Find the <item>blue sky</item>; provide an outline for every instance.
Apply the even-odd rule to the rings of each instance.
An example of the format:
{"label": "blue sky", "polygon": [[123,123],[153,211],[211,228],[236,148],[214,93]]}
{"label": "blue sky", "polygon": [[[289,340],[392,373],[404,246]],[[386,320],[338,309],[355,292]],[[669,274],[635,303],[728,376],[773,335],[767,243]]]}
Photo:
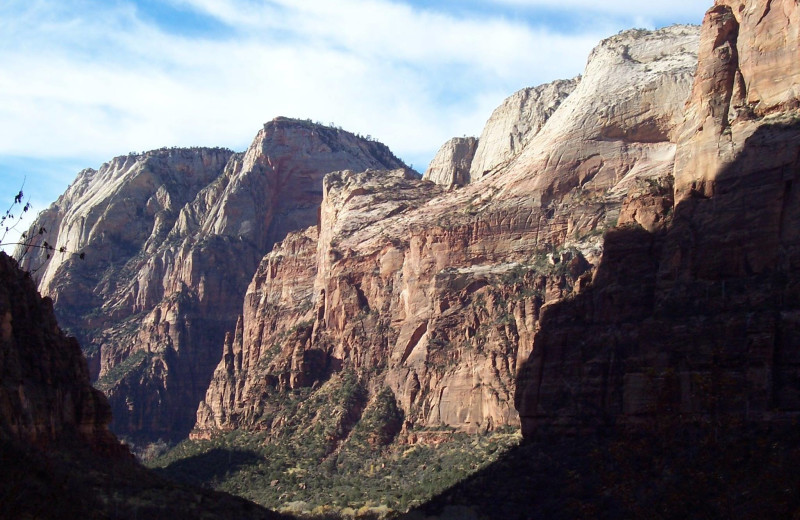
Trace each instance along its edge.
{"label": "blue sky", "polygon": [[263,123],[277,116],[309,118],[377,138],[421,172],[440,145],[452,136],[478,135],[492,110],[517,89],[581,74],[590,50],[600,39],[632,27],[654,28],[675,23],[699,23],[712,0],[675,0],[653,4],[636,0],[446,0],[427,2],[409,0],[4,0],[0,4],[0,193],[10,202],[22,183],[36,211],[42,210],[58,197],[83,167],[96,168],[114,156],[166,146],[221,146],[244,151]]}

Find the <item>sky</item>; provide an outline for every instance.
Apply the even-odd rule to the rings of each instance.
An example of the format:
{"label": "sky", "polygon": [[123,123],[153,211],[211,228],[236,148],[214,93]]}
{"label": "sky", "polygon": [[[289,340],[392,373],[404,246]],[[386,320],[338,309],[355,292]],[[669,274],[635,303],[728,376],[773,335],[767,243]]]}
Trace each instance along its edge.
{"label": "sky", "polygon": [[699,23],[712,0],[674,0],[654,3],[637,0],[341,0],[1,0],[0,5],[0,210],[9,207],[20,188],[32,206],[29,219],[56,199],[83,168],[97,168],[116,156],[168,146],[220,146],[243,152],[264,123],[278,116],[310,119],[372,137],[388,145],[396,155],[422,173],[443,142],[454,136],[479,135],[492,110],[516,90],[581,74],[591,49],[602,39],[628,28],[657,28],[676,23]]}

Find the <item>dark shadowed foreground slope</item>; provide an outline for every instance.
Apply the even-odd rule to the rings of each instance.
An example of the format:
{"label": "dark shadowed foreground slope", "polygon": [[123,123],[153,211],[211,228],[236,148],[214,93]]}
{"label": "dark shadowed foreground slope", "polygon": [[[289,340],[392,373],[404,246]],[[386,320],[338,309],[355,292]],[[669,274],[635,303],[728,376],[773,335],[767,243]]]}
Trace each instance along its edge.
{"label": "dark shadowed foreground slope", "polygon": [[652,420],[635,433],[611,435],[571,436],[543,438],[508,451],[497,461],[402,518],[408,520],[461,519],[548,520],[599,519],[732,519],[797,518],[800,513],[800,475],[796,470],[800,461],[800,436],[796,425],[765,428],[724,421],[711,425],[690,425],[668,419]]}
{"label": "dark shadowed foreground slope", "polygon": [[176,485],[141,467],[107,428],[112,415],[106,398],[90,385],[86,361],[76,340],[63,334],[56,323],[50,300],[39,296],[30,277],[6,254],[0,252],[0,519],[132,518],[192,518],[241,518],[268,519],[281,517],[244,500],[224,494]]}

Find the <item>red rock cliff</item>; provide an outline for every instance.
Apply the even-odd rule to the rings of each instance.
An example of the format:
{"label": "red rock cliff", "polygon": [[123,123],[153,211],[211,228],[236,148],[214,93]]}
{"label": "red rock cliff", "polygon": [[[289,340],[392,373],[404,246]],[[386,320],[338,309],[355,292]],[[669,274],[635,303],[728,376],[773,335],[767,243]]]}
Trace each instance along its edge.
{"label": "red rock cliff", "polygon": [[[482,432],[520,423],[512,403],[518,367],[530,354],[542,309],[582,288],[602,251],[602,231],[617,220],[625,195],[663,190],[661,183],[672,172],[677,130],[695,69],[696,27],[671,27],[657,32],[629,31],[603,41],[593,53],[583,79],[515,95],[493,115],[484,134],[495,140],[515,143],[493,156],[488,149],[482,152],[481,177],[456,190],[415,179],[404,170],[332,173],[326,177],[318,225],[302,234],[292,235],[265,257],[248,290],[239,325],[230,333],[204,402],[199,406],[194,436],[206,436],[233,429],[283,431],[294,419],[281,412],[281,403],[292,390],[305,389],[304,395],[330,396],[328,385],[339,372],[354,373],[371,398],[389,388],[404,416],[402,436],[412,441],[420,428],[451,428]],[[469,155],[450,153],[446,146],[437,173],[447,186],[462,178]],[[363,402],[337,412],[351,425],[359,420]],[[630,218],[657,225],[655,212],[643,209]],[[343,426],[337,436],[348,435]]]}
{"label": "red rock cliff", "polygon": [[235,326],[245,291],[263,255],[289,232],[315,224],[322,195],[322,178],[328,172],[345,168],[396,167],[402,164],[384,145],[357,137],[349,132],[280,117],[264,125],[247,151],[239,154],[219,149],[164,149],[114,159],[97,170],[84,170],[65,194],[38,218],[33,228],[44,226],[48,232],[41,237],[59,248],[86,253],[84,261],[57,253],[48,259],[31,250],[22,261],[36,270],[41,292],[52,298],[63,327],[77,335],[98,368],[98,387],[107,393],[114,413],[114,432],[151,439],[184,437],[194,423],[197,404],[202,398],[219,358],[219,347],[227,331]]}
{"label": "red rock cliff", "polygon": [[111,418],[111,411],[105,396],[91,386],[86,361],[76,340],[65,335],[57,325],[50,300],[39,295],[31,278],[17,267],[16,261],[0,252],[0,435],[13,440],[44,447],[54,443],[78,440],[102,453],[123,455],[127,452],[107,428]]}
{"label": "red rock cliff", "polygon": [[623,226],[607,234],[604,253],[591,284],[581,294],[545,310],[531,356],[519,374],[516,402],[525,436],[552,429],[573,431],[614,424],[635,424],[656,414],[675,414],[688,419],[717,419],[722,415],[753,421],[789,420],[800,411],[800,233],[800,196],[797,185],[800,174],[800,113],[797,109],[800,80],[799,4],[793,0],[718,1],[704,18],[696,78],[679,136],[674,171],[674,207],[657,201],[653,196],[626,200],[624,215],[646,208],[662,215],[660,225],[646,229],[635,225]]}

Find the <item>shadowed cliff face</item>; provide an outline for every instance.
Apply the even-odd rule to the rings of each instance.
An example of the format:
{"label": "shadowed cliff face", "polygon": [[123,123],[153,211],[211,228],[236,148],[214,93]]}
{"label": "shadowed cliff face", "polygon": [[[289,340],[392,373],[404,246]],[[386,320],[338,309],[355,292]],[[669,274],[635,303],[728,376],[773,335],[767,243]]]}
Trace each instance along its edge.
{"label": "shadowed cliff face", "polygon": [[749,138],[740,157],[716,178],[714,197],[695,196],[677,204],[669,230],[654,233],[635,227],[614,229],[606,235],[604,255],[592,283],[584,292],[545,310],[531,357],[520,372],[516,400],[525,436],[552,429],[581,430],[616,424],[635,424],[654,415],[673,412],[691,420],[728,412],[749,420],[785,420],[800,412],[800,394],[796,391],[800,369],[798,348],[800,305],[800,241],[797,236],[800,214],[796,182],[800,169],[796,157],[786,164],[775,160],[775,143],[800,150],[800,123],[788,125],[764,125]]}
{"label": "shadowed cliff face", "polygon": [[76,340],[67,336],[58,328],[50,300],[41,298],[29,276],[18,268],[16,262],[4,253],[0,253],[0,382],[0,435],[3,439],[45,447],[60,442],[73,440],[88,445],[100,453],[122,455],[127,453],[108,429],[111,416],[109,405],[103,394],[91,387],[86,361]]}
{"label": "shadowed cliff face", "polygon": [[796,422],[800,407],[800,246],[798,240],[800,121],[764,124],[747,139],[736,160],[716,176],[712,198],[694,194],[677,205],[670,225],[652,233],[634,225],[607,233],[604,255],[591,284],[580,293],[544,309],[532,356],[520,369],[516,399],[526,443],[509,451],[499,460],[421,507],[416,518],[458,512],[461,517],[544,518],[790,518],[800,511],[797,467],[800,455]]}
{"label": "shadowed cliff face", "polygon": [[[786,421],[800,412],[798,348],[800,216],[797,182],[800,170],[800,117],[792,102],[770,90],[760,97],[757,88],[765,79],[750,76],[747,70],[760,70],[751,46],[760,44],[751,38],[754,30],[768,38],[797,14],[796,2],[736,2],[735,10],[721,2],[709,11],[704,22],[698,73],[676,155],[674,212],[663,211],[665,226],[649,231],[636,227],[614,229],[606,235],[604,255],[590,286],[579,295],[545,310],[532,354],[520,372],[515,400],[527,438],[541,431],[595,429],[604,425],[633,425],[659,414],[673,413],[690,420],[730,415],[746,421]],[[794,89],[795,63],[787,69],[773,69],[775,82],[782,82],[788,92]],[[773,48],[769,59],[776,59],[782,48]],[[783,52],[796,53],[797,49],[788,43]]]}
{"label": "shadowed cliff face", "polygon": [[178,485],[161,478],[139,465],[128,450],[108,429],[111,411],[106,397],[90,385],[86,361],[75,338],[68,337],[58,328],[50,299],[39,296],[29,274],[21,270],[13,259],[0,251],[0,462],[0,517],[11,519],[113,518],[134,520],[138,518],[279,519],[287,518],[240,499],[225,494]]}
{"label": "shadowed cliff face", "polygon": [[85,253],[85,260],[79,262],[58,253],[48,260],[34,251],[25,253],[23,264],[35,269],[41,292],[51,297],[64,326],[79,338],[87,353],[100,389],[107,393],[114,413],[113,429],[120,434],[150,438],[182,438],[192,426],[197,403],[201,400],[219,358],[219,347],[227,331],[234,328],[245,291],[263,255],[289,232],[315,224],[322,195],[322,178],[328,172],[345,168],[389,168],[403,165],[383,144],[364,140],[348,132],[281,117],[265,125],[247,151],[238,155],[221,149],[160,150],[115,159],[99,169],[83,171],[65,194],[34,223],[34,229],[44,226],[48,232],[41,237],[60,248]]}

